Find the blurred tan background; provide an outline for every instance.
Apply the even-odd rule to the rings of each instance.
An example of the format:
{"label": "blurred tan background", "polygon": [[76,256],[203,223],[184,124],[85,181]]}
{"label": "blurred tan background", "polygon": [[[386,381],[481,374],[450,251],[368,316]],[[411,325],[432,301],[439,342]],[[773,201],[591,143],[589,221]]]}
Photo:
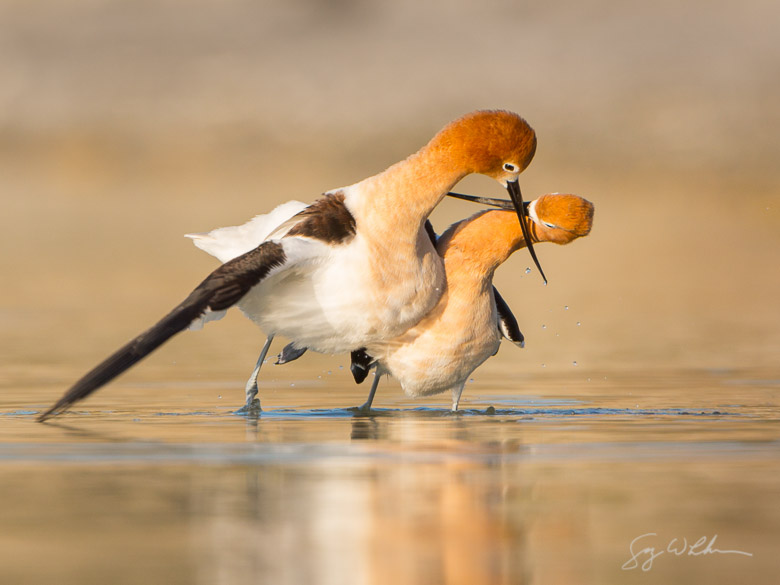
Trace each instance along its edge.
{"label": "blurred tan background", "polygon": [[[565,248],[542,246],[537,250],[551,284],[543,286],[526,253],[516,254],[500,271],[496,283],[516,313],[528,341],[525,351],[504,348],[486,368],[513,368],[518,374],[632,369],[733,368],[776,369],[780,352],[780,132],[780,5],[771,1],[535,2],[501,0],[360,2],[352,0],[220,1],[0,0],[0,353],[7,377],[22,380],[45,375],[52,363],[67,363],[80,372],[170,309],[215,265],[181,235],[239,223],[288,199],[312,200],[322,191],[361,180],[416,150],[449,120],[476,108],[505,108],[521,113],[537,131],[540,148],[520,183],[526,198],[557,191],[578,193],[596,203],[593,234]],[[236,315],[199,333],[180,336],[157,357],[162,368],[174,361],[195,377],[206,355],[237,380],[246,375],[262,339],[253,326]],[[469,204],[445,200],[432,218],[437,229],[478,210]],[[504,197],[489,178],[469,178],[457,190]]]}

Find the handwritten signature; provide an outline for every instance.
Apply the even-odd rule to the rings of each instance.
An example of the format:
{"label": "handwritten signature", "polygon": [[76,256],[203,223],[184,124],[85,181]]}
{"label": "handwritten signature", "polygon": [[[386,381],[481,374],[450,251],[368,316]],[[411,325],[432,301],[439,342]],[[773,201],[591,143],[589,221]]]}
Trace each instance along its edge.
{"label": "handwritten signature", "polygon": [[703,536],[690,544],[687,539],[672,538],[665,547],[659,549],[654,546],[645,546],[639,550],[635,550],[643,545],[638,543],[643,539],[657,536],[657,533],[645,533],[632,540],[630,547],[631,558],[622,565],[622,570],[633,570],[640,567],[643,572],[651,571],[655,559],[667,553],[677,557],[684,556],[701,556],[719,554],[734,554],[752,557],[753,553],[737,550],[724,550],[714,547],[718,535],[716,534],[710,538]]}

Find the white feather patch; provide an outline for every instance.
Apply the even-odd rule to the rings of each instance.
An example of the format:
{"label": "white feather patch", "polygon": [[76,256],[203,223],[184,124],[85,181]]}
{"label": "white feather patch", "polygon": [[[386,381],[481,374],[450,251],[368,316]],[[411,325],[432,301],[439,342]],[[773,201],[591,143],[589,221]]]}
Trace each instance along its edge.
{"label": "white feather patch", "polygon": [[226,310],[214,311],[207,309],[201,316],[193,320],[188,327],[188,329],[194,331],[201,330],[207,322],[218,320],[222,319],[226,314]]}
{"label": "white feather patch", "polygon": [[271,235],[278,231],[282,225],[309,205],[298,201],[289,201],[278,206],[267,214],[258,215],[246,223],[238,226],[234,226],[217,228],[207,233],[200,233],[186,234],[185,237],[191,238],[196,246],[215,257],[224,263],[254,249]]}

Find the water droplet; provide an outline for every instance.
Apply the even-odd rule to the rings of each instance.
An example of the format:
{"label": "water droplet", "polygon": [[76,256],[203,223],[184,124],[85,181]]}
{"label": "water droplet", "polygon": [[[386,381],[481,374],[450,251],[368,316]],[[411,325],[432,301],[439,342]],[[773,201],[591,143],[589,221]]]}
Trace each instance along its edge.
{"label": "water droplet", "polygon": [[222,395],[218,395],[218,399],[222,399]]}
{"label": "water droplet", "polygon": [[567,305],[565,305],[564,308],[564,310],[569,310],[569,306]]}
{"label": "water droplet", "polygon": [[317,377],[318,379],[322,379],[320,378],[323,376],[319,375]]}
{"label": "water droplet", "polygon": [[544,324],[542,324],[542,329],[546,329],[546,325]]}
{"label": "water droplet", "polygon": [[578,327],[581,326],[581,322],[578,321],[576,324]]}
{"label": "water droplet", "polygon": [[290,387],[294,387],[295,385],[295,383],[290,383]]}
{"label": "water droplet", "polygon": [[469,380],[469,383],[473,383],[474,381],[473,377],[472,379],[471,377]]}
{"label": "water droplet", "polygon": [[330,371],[329,369],[327,372],[328,375],[331,375],[332,373],[331,369]]}
{"label": "water droplet", "polygon": [[576,360],[572,362],[573,366],[577,366],[578,364]]}
{"label": "water droplet", "polygon": [[544,364],[543,362],[541,365],[542,368],[545,368],[546,366],[545,362]]}
{"label": "water droplet", "polygon": [[591,380],[591,379],[589,376],[587,379],[587,382],[590,382]]}
{"label": "water droplet", "polygon": [[341,365],[339,367],[340,370],[343,370],[343,367],[345,366]]}
{"label": "water droplet", "polygon": [[528,266],[525,270],[525,274],[530,274],[531,272],[531,268],[529,267]]}

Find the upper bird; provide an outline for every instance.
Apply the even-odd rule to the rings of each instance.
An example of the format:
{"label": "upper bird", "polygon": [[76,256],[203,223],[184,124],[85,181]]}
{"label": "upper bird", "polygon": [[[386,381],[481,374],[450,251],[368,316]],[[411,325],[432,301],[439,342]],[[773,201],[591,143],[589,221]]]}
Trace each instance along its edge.
{"label": "upper bird", "polygon": [[[342,353],[402,334],[433,309],[444,287],[444,266],[423,226],[429,214],[457,182],[473,172],[493,177],[508,190],[525,234],[525,212],[517,177],[530,164],[536,149],[536,135],[524,119],[508,111],[475,111],[448,124],[418,152],[378,174],[347,187],[328,192],[283,224],[258,246],[216,268],[186,299],[152,327],[136,337],[78,380],[39,420],[43,421],[85,397],[142,359],[172,336],[214,312],[221,312],[241,301],[242,307],[268,335],[283,334],[299,346],[326,353]],[[247,396],[248,405],[254,397]]]}
{"label": "upper bird", "polygon": [[[452,411],[457,410],[464,384],[473,371],[498,350],[502,335],[516,342],[518,333],[515,325],[505,330],[507,309],[501,310],[503,302],[492,285],[494,272],[513,252],[528,245],[529,241],[566,244],[589,233],[592,226],[594,207],[590,202],[576,195],[547,194],[531,202],[528,207],[527,230],[531,240],[526,240],[514,214],[504,210],[484,211],[452,225],[437,239],[436,248],[444,262],[446,274],[446,289],[436,305],[425,317],[400,336],[369,343],[360,358],[364,368],[372,358],[378,369],[367,401],[361,408],[369,411],[381,374],[387,373],[398,379],[405,393],[411,396],[424,396],[452,390]],[[360,376],[355,371],[353,352],[353,370],[357,381],[362,381],[367,370]]]}

